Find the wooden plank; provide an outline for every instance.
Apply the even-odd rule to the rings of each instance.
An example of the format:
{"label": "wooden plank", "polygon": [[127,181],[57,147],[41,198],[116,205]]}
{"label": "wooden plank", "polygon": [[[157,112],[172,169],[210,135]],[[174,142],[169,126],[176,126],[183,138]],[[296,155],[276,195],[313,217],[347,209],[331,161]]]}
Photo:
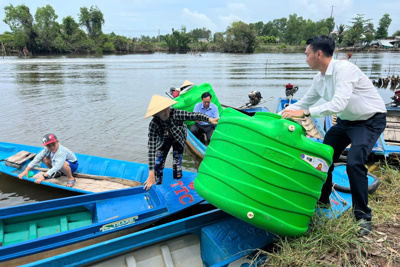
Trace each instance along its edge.
{"label": "wooden plank", "polygon": [[[102,192],[114,190],[118,189],[129,188],[130,186],[115,182],[108,181],[102,180],[97,180],[81,178],[76,178],[76,182],[75,183],[74,188],[87,191],[96,192]],[[58,178],[54,178],[43,180],[47,182],[63,186],[66,186],[68,179],[66,176],[62,176]],[[31,178],[37,179],[43,176],[44,172],[40,172],[36,174]]]}
{"label": "wooden plank", "polygon": [[36,155],[37,154],[25,151],[21,151],[16,154],[12,156],[11,156],[5,160],[5,165],[12,167],[18,168],[18,169],[22,167],[23,163],[35,157]]}
{"label": "wooden plank", "polygon": [[[142,184],[141,182],[120,178],[105,176],[92,175],[88,174],[77,173],[73,173],[73,176],[79,178],[93,179],[95,180],[102,181],[100,180],[108,181],[125,185],[132,187],[141,186]],[[46,168],[43,168],[35,167],[33,169],[45,172],[49,169]]]}

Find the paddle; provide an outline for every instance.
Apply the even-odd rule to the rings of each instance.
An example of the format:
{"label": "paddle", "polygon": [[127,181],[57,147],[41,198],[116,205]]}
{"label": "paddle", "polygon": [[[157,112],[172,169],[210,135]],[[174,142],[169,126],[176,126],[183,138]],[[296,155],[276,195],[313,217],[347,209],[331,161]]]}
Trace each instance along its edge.
{"label": "paddle", "polygon": [[[77,173],[73,173],[73,176],[78,178],[82,178],[98,180],[104,180],[122,184],[125,185],[133,187],[140,186],[143,184],[140,182],[130,180],[121,178],[118,178],[106,176],[93,175],[87,174]],[[45,168],[35,167],[32,169],[42,171],[44,172],[48,170],[48,168]]]}

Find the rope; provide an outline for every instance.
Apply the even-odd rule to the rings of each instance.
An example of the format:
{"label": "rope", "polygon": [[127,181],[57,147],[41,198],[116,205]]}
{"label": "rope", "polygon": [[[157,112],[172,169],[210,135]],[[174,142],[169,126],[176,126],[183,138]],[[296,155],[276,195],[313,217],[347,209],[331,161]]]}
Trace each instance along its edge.
{"label": "rope", "polygon": [[332,188],[332,193],[343,205],[344,206],[345,206],[349,203],[341,197],[334,188],[335,183],[333,183]]}

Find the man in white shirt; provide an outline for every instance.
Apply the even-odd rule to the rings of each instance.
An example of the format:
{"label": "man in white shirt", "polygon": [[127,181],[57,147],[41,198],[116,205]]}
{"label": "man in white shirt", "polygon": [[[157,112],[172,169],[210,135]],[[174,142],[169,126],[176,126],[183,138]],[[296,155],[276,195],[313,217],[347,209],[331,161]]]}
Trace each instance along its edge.
{"label": "man in white shirt", "polygon": [[[368,206],[368,185],[367,170],[364,164],[374,145],[386,126],[386,108],[383,100],[370,80],[358,67],[346,60],[336,60],[332,58],[335,47],[334,41],[326,36],[318,36],[307,40],[306,61],[312,69],[320,71],[314,78],[310,89],[299,101],[282,111],[282,118],[311,116],[316,117],[324,117],[334,114],[338,116],[337,124],[328,131],[324,139],[324,143],[334,148],[333,162],[336,162],[344,149],[351,144],[347,159],[347,171],[351,189],[353,204],[353,211],[356,219],[360,221],[360,235],[370,234],[372,228],[371,219],[371,210]],[[332,188],[332,172],[334,167],[333,163],[328,172],[327,182],[323,186],[319,204],[330,204],[329,198]],[[321,105],[310,107],[322,98],[328,102]]]}

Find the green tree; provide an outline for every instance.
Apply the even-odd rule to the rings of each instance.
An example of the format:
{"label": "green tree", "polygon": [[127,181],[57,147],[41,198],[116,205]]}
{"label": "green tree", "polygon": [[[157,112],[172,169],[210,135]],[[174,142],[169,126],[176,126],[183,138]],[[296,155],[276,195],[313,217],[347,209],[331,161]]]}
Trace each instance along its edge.
{"label": "green tree", "polygon": [[346,25],[344,24],[339,24],[341,25],[337,26],[338,36],[338,42],[340,45],[343,41],[343,40],[345,33]]}
{"label": "green tree", "polygon": [[99,10],[97,6],[93,7],[92,5],[89,11],[87,7],[82,7],[80,8],[79,21],[80,25],[84,27],[86,30],[89,36],[93,39],[101,35],[102,33],[102,25],[103,25],[105,21],[103,15],[103,13]]}
{"label": "green tree", "polygon": [[371,20],[372,19],[366,19],[364,18],[364,14],[357,14],[357,17],[353,18],[352,22],[352,26],[350,26],[348,31],[347,32],[344,37],[344,41],[346,45],[353,45],[357,42],[361,41],[362,40],[362,36],[366,31],[367,27]]}
{"label": "green tree", "polygon": [[314,37],[318,35],[316,24],[316,23],[309,19],[308,19],[304,27],[302,35],[302,40],[307,40]]}
{"label": "green tree", "polygon": [[260,36],[281,36],[281,35],[278,28],[271,21],[263,25],[263,27],[261,31]]}
{"label": "green tree", "polygon": [[270,35],[278,36],[276,37],[281,38],[284,36],[285,36],[287,23],[287,18],[284,18],[284,17],[280,19],[275,19],[272,21],[273,27],[277,29],[277,34],[273,34],[271,31]]}
{"label": "green tree", "polygon": [[223,43],[224,39],[224,33],[220,32],[216,32],[214,35],[214,42],[218,44],[219,44]]}
{"label": "green tree", "polygon": [[69,41],[67,44],[67,49],[72,53],[87,53],[94,52],[95,50],[95,43],[92,39],[88,38],[87,34],[82,30],[78,28],[74,33],[70,36]]}
{"label": "green tree", "polygon": [[264,27],[264,23],[261,21],[254,23],[250,23],[249,25],[252,30],[254,30],[257,36],[262,36],[262,32]]}
{"label": "green tree", "polygon": [[121,51],[125,52],[129,51],[129,46],[131,41],[127,38],[123,36],[117,35],[113,38],[113,44],[114,46],[117,51]]}
{"label": "green tree", "polygon": [[400,36],[400,30],[398,30],[392,35],[395,36]]}
{"label": "green tree", "polygon": [[205,39],[210,40],[211,35],[211,31],[203,27],[202,29],[198,28],[192,30],[190,33],[195,41],[196,41],[200,38],[207,38]]}
{"label": "green tree", "polygon": [[68,16],[64,18],[63,19],[61,26],[62,29],[64,34],[68,36],[70,36],[74,34],[78,29],[79,28],[79,24],[70,16]]}
{"label": "green tree", "polygon": [[300,44],[300,43],[302,39],[302,33],[303,29],[306,24],[306,21],[301,17],[297,17],[297,14],[294,14],[290,15],[286,25],[286,30],[284,36],[284,40],[286,43],[293,44]]}
{"label": "green tree", "polygon": [[380,19],[378,28],[376,32],[376,39],[380,39],[388,37],[388,29],[392,21],[389,14],[384,14],[382,18]]}
{"label": "green tree", "polygon": [[64,46],[59,42],[63,41],[57,38],[60,34],[59,29],[60,29],[59,25],[56,20],[58,16],[55,13],[54,9],[50,5],[46,5],[45,7],[38,8],[35,14],[35,20],[34,29],[37,35],[36,39],[39,49],[44,51],[51,52],[55,45],[54,41],[57,39],[57,44],[60,48]]}
{"label": "green tree", "polygon": [[2,34],[0,34],[0,55],[4,56],[4,51],[6,54],[10,52],[10,51],[13,47],[14,40],[14,36],[9,32],[5,32]]}
{"label": "green tree", "polygon": [[223,45],[224,51],[237,53],[239,52],[246,53],[250,53],[254,52],[256,45],[256,35],[255,31],[251,29],[249,25],[241,21],[237,21],[230,24],[232,25],[227,27],[226,35],[226,39]]}
{"label": "green tree", "polygon": [[28,50],[34,51],[36,48],[35,42],[36,34],[33,29],[33,18],[28,7],[24,5],[19,5],[15,7],[11,4],[4,8],[5,12],[5,18],[3,21],[8,24],[14,36],[14,46],[20,49],[27,45]]}
{"label": "green tree", "polygon": [[173,29],[173,30],[172,34],[168,34],[164,36],[164,39],[167,45],[168,49],[172,51],[175,50],[182,50],[189,49],[189,42],[190,44],[192,38],[190,37],[191,35],[187,33],[186,32],[186,27],[184,26],[183,25],[180,31],[176,30]]}

